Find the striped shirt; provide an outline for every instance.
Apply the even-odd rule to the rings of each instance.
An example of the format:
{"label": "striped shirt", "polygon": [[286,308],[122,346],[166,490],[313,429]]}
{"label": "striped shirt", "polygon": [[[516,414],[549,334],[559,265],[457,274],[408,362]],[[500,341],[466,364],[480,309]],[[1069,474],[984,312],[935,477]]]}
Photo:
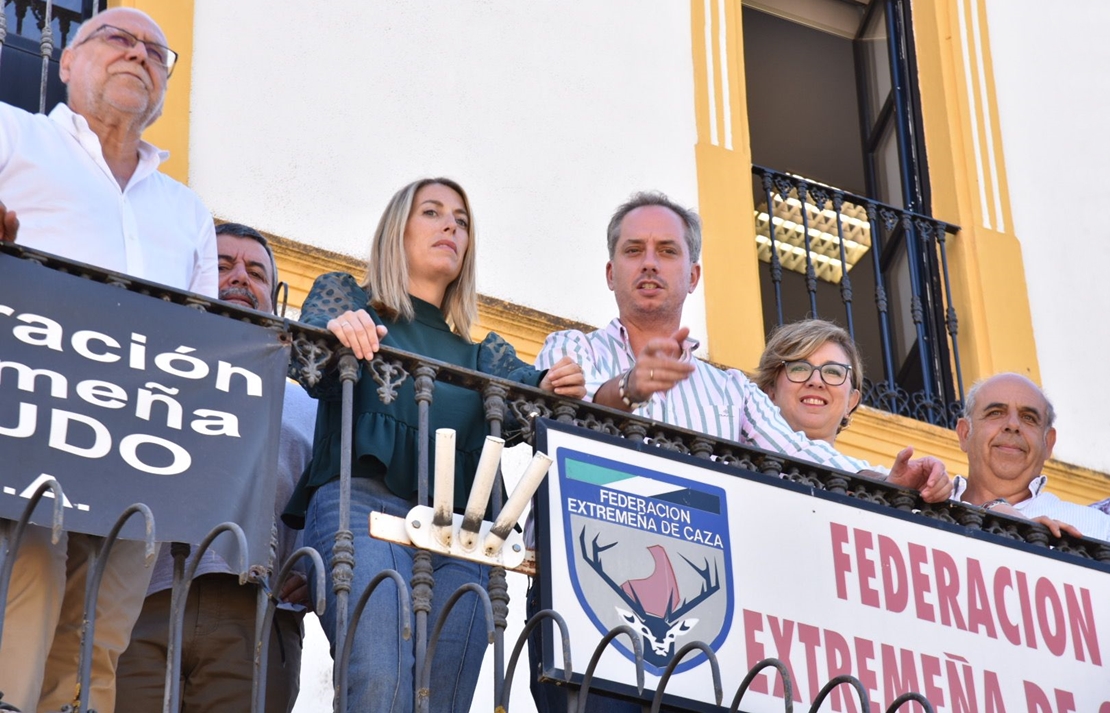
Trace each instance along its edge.
{"label": "striped shirt", "polygon": [[[781,454],[827,467],[852,472],[875,469],[867,462],[843,455],[825,441],[813,441],[790,427],[770,398],[738,369],[722,370],[694,357],[698,342],[687,339],[682,359],[694,364],[695,372],[665,393],[656,393],[642,406],[634,411],[635,415]],[[618,318],[607,326],[588,334],[575,330],[557,332],[548,336],[536,362],[537,369],[549,369],[564,356],[569,356],[584,369],[588,401],[603,384],[633,367],[635,360],[626,331]]]}
{"label": "striped shirt", "polygon": [[[1031,520],[1043,515],[1071,525],[1079,530],[1083,536],[1110,541],[1110,516],[1095,507],[1081,505],[1061,500],[1053,494],[1044,492],[1048,477],[1042,474],[1034,478],[1027,487],[1031,496],[1010,505]],[[963,503],[963,496],[967,488],[967,478],[963,476],[955,476],[953,483],[954,487],[949,499]]]}

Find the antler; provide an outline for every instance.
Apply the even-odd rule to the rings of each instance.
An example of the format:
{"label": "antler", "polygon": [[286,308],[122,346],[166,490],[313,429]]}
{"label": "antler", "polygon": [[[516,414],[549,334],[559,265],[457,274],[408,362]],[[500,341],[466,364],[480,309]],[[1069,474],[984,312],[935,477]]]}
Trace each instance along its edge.
{"label": "antler", "polygon": [[707,558],[705,562],[705,569],[699,568],[683,555],[679,553],[686,562],[701,575],[703,582],[701,592],[691,600],[686,600],[673,612],[668,612],[664,618],[669,622],[673,621],[687,613],[720,589],[720,578],[716,562],[714,562],[712,576],[710,572],[710,564]]}
{"label": "antler", "polygon": [[585,527],[582,527],[579,538],[584,559],[590,566],[621,598],[626,604],[630,606],[635,614],[645,619],[648,615],[638,597],[630,595],[603,570],[600,557],[600,553],[616,546],[616,542],[603,546],[598,544],[599,535],[595,535],[592,541],[592,557],[587,547],[586,540]]}

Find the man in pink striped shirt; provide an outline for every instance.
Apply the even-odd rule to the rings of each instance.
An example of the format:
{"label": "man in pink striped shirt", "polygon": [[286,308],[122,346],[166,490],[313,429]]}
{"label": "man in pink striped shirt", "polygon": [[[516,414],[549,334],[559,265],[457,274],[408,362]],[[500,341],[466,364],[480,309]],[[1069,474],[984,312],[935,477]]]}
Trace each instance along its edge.
{"label": "man in pink striped shirt", "polygon": [[[722,370],[692,356],[699,343],[689,337],[689,330],[681,325],[683,304],[700,280],[701,225],[696,213],[655,192],[641,192],[617,209],[609,224],[606,279],[616,298],[619,316],[603,328],[587,334],[573,329],[549,335],[537,359],[537,368],[547,368],[567,354],[584,368],[588,399],[605,406],[836,469],[854,472],[875,470],[869,463],[843,455],[823,441],[812,441],[790,427],[767,396],[738,369]],[[932,456],[913,460],[909,448],[897,457],[888,480],[919,489],[926,501],[943,502],[952,488],[943,464]]]}
{"label": "man in pink striped shirt", "polygon": [[[657,192],[640,192],[618,208],[609,223],[606,280],[616,299],[619,316],[606,326],[587,334],[574,329],[550,334],[537,358],[536,368],[550,368],[565,355],[583,367],[588,400],[615,409],[836,469],[883,477],[868,463],[841,454],[825,441],[813,441],[790,427],[767,395],[737,369],[722,370],[692,355],[699,345],[681,323],[685,298],[695,290],[700,278],[701,224],[697,214]],[[926,501],[942,502],[953,488],[943,463],[932,456],[911,460],[912,447],[898,454],[887,480],[919,490]],[[533,675],[532,693],[541,712],[565,709],[565,688],[540,684]],[[639,710],[638,705],[597,697],[587,704],[587,712]],[[530,595],[530,610],[538,609],[535,585]],[[532,651],[533,671],[539,657]]]}

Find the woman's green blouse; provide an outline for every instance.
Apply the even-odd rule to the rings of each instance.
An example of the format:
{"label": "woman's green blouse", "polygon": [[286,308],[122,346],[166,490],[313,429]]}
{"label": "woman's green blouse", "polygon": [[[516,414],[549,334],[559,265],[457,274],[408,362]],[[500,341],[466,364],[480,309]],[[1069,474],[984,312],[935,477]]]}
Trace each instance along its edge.
{"label": "woman's green blouse", "polygon": [[[303,306],[301,322],[320,327],[347,310],[365,309],[376,322],[389,328],[382,344],[491,375],[537,387],[544,374],[517,358],[513,347],[492,331],[480,344],[469,342],[452,332],[438,307],[413,297],[415,317],[411,322],[382,319],[369,305],[370,297],[348,273],[329,273],[317,278]],[[378,396],[378,384],[366,374],[364,361],[354,393],[352,455],[352,477],[382,478],[390,491],[402,499],[412,499],[418,491],[418,410],[414,395],[414,378],[410,375],[398,389],[397,399],[385,405]],[[455,509],[463,510],[488,430],[481,396],[477,392],[436,381],[429,413],[429,493],[434,487],[434,431],[439,428],[452,428],[456,430]],[[315,489],[339,476],[340,460],[341,402],[336,372],[308,390],[319,399],[312,461],[295,489],[282,520],[293,527],[302,527],[308,503]]]}

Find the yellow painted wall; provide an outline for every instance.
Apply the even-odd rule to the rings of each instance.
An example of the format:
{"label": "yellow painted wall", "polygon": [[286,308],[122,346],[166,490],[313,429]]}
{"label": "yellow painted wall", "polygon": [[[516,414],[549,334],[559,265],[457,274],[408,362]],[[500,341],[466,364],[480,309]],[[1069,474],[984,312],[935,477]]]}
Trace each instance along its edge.
{"label": "yellow painted wall", "polygon": [[[1001,371],[1015,371],[1040,381],[1020,245],[1013,231],[983,0],[914,0],[913,11],[920,88],[934,216],[962,227],[958,235],[947,240],[953,298],[959,317],[958,337],[965,384]],[[764,345],[755,226],[740,3],[727,3],[721,18],[718,4],[691,0],[691,31],[697,142],[695,148],[699,186],[699,206],[704,222],[703,268],[712,361],[744,369],[753,369]],[[966,473],[967,463],[953,431],[863,407],[837,443],[845,453],[887,466],[901,448],[914,444],[918,455],[934,455],[945,461],[952,473]],[[1082,504],[1102,498],[1109,479],[1104,475],[1052,460],[1044,468],[1058,495]],[[731,127],[731,146],[725,146],[725,126]],[[723,25],[726,39],[718,40]]]}
{"label": "yellow painted wall", "polygon": [[1040,377],[1020,243],[1015,235],[1006,180],[1005,162],[994,85],[984,0],[918,0],[913,4],[915,37],[925,137],[935,217],[961,226],[960,234],[949,240],[950,272],[954,300],[959,316],[959,340],[963,370],[967,383],[1003,371],[1020,372],[1039,382]]}
{"label": "yellow painted wall", "polygon": [[[737,1],[724,4],[724,17],[719,15],[719,3],[709,3],[709,15],[703,0],[691,0],[691,30],[697,139],[695,149],[698,183],[699,211],[703,221],[703,275],[710,360],[738,368],[754,368],[764,347],[764,337],[755,234],[750,148],[740,6]],[[725,41],[720,41],[723,26]]]}
{"label": "yellow painted wall", "polygon": [[191,69],[193,52],[194,0],[109,0],[108,7],[129,7],[141,10],[149,15],[159,24],[166,36],[168,45],[180,55],[169,83],[162,116],[144,132],[144,139],[161,148],[170,152],[170,157],[159,169],[182,183],[188,183],[189,165],[189,126],[192,76]]}

